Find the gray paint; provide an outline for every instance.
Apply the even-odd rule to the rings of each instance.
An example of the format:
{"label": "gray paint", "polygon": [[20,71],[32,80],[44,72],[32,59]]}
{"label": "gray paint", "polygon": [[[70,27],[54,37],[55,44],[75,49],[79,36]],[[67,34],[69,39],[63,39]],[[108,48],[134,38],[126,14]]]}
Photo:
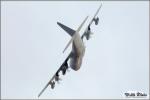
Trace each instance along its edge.
{"label": "gray paint", "polygon": [[[103,6],[99,14],[100,24],[92,29],[93,33],[94,33],[90,41],[85,42],[86,50],[81,69],[78,71],[72,71],[62,78],[62,82],[56,86],[55,90],[47,89],[41,98],[65,98],[75,98],[73,99],[82,98],[115,98],[125,98],[124,93],[128,91],[141,91],[149,94],[149,18],[149,5],[148,1],[103,1]],[[65,45],[70,40],[70,36],[60,29],[55,21],[64,22],[68,26],[74,29],[76,29],[85,17],[88,15],[90,20],[92,16],[100,3],[95,1],[95,2],[90,1],[80,2],[73,1],[69,2],[66,1],[62,2],[35,1],[7,2],[2,1],[1,5],[1,42],[1,94],[3,99],[16,98],[36,98],[43,85],[51,78],[67,56],[71,50],[70,46],[63,55],[62,53]],[[89,20],[87,22],[79,34],[82,34]]]}

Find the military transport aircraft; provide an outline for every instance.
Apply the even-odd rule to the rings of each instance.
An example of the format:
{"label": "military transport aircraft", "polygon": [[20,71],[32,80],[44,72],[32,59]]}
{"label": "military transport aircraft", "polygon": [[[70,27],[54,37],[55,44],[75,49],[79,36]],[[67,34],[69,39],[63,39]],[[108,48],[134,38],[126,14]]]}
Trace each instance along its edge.
{"label": "military transport aircraft", "polygon": [[[85,52],[85,47],[83,41],[84,36],[87,40],[89,40],[91,33],[92,35],[91,29],[91,25],[94,21],[96,26],[97,24],[98,26],[99,19],[100,18],[96,17],[102,5],[102,3],[96,12],[94,16],[88,25],[86,29],[81,37],[80,36],[79,32],[86,21],[88,17],[89,16],[87,16],[78,28],[77,30],[74,30],[64,25],[59,22],[56,23],[72,37],[71,39],[66,46],[63,52],[67,49],[70,44],[72,43],[72,50],[61,66],[59,68],[51,79],[42,90],[39,94],[38,97],[42,96],[41,95],[48,86],[51,85],[51,87],[53,90],[55,86],[55,82],[60,80],[59,73],[62,72],[62,75],[65,75],[67,70],[68,70],[69,67],[75,71],[79,70],[81,66],[83,57]],[[70,61],[69,66],[68,64],[68,60]]]}

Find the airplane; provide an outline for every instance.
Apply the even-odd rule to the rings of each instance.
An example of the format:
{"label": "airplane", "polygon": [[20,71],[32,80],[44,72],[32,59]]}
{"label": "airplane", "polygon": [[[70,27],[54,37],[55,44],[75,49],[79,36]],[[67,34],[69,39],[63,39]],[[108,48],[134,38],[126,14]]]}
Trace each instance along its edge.
{"label": "airplane", "polygon": [[[96,17],[99,11],[102,6],[102,4],[101,4],[97,11],[85,30],[82,36],[80,36],[79,31],[80,31],[82,27],[85,23],[88,18],[88,16],[87,16],[78,28],[77,30],[74,30],[66,26],[59,22],[56,23],[73,38],[71,38],[71,39],[68,43],[63,51],[63,54],[67,48],[68,48],[71,43],[72,43],[72,50],[69,54],[68,56],[59,68],[54,75],[42,90],[38,95],[39,98],[41,95],[50,84],[51,86],[51,88],[54,89],[56,80],[58,83],[60,79],[61,80],[59,76],[60,76],[59,73],[62,72],[62,75],[65,75],[67,70],[68,70],[69,67],[75,71],[78,71],[80,69],[82,62],[82,60],[84,56],[85,51],[85,47],[83,41],[84,36],[87,39],[85,40],[89,40],[90,36],[90,35],[94,34],[91,31],[91,26],[94,21],[96,26],[97,24],[98,26],[99,18],[100,17]],[[70,67],[68,64],[68,59],[70,62]]]}

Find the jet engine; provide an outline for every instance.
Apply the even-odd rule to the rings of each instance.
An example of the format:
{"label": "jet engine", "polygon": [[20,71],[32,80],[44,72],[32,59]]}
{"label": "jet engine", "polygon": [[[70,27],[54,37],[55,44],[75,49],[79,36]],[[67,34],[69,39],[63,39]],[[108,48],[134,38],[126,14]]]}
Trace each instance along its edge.
{"label": "jet engine", "polygon": [[62,74],[65,75],[66,73],[67,68],[68,70],[68,63],[66,62],[63,66],[61,70],[62,70]]}
{"label": "jet engine", "polygon": [[94,18],[95,25],[98,25],[99,20],[98,16],[97,18]]}
{"label": "jet engine", "polygon": [[51,88],[54,89],[55,85],[55,84],[54,80],[51,84]]}
{"label": "jet engine", "polygon": [[55,81],[59,82],[57,81],[61,80],[59,76],[59,73],[57,72],[55,77]]}
{"label": "jet engine", "polygon": [[91,33],[91,29],[89,25],[88,28],[86,32],[84,34],[87,40],[89,40],[91,36],[93,33],[92,31]]}

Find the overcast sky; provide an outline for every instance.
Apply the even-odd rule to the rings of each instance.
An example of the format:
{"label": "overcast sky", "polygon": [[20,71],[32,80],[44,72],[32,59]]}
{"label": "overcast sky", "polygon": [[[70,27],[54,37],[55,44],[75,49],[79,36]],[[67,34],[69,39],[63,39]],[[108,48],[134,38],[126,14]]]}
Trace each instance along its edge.
{"label": "overcast sky", "polygon": [[96,2],[88,1],[79,2],[75,1],[67,2],[69,1],[20,1],[22,2],[14,1],[2,1],[1,4],[1,76],[1,94],[3,99],[18,98],[29,98],[35,99],[41,90],[58,69],[71,50],[71,45],[63,55],[62,51],[70,39],[69,35],[57,25],[57,21],[58,21],[74,29],[78,27],[88,14],[89,18],[80,32],[80,36],[85,29],[101,3],[103,4],[101,9],[98,15],[100,20],[98,26],[92,25],[91,28],[94,33],[89,41],[84,41],[86,46],[86,50],[81,69],[77,71],[70,70],[66,75],[61,77],[62,81],[57,85],[53,91],[50,87],[47,88],[40,98],[62,98],[64,99],[71,98],[75,99],[80,98],[98,98],[103,99],[114,98],[125,98],[124,92],[133,91],[137,91],[149,94],[149,44],[149,5],[148,1],[94,1]]}

